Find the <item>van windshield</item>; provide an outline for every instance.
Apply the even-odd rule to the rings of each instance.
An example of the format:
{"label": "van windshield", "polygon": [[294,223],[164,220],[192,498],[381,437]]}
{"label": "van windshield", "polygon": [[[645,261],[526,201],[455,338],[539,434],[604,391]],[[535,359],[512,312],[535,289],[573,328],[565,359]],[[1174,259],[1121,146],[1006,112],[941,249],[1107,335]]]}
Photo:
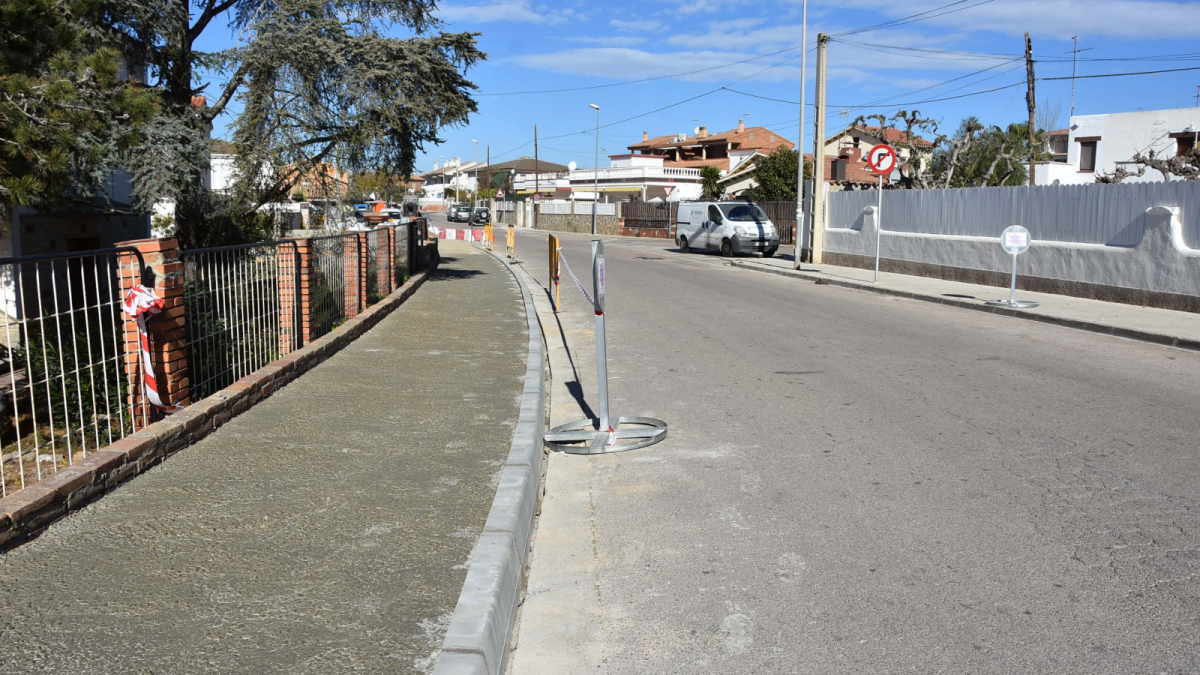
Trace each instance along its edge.
{"label": "van windshield", "polygon": [[764,212],[755,204],[721,204],[720,208],[728,220],[735,221],[766,221],[768,219]]}

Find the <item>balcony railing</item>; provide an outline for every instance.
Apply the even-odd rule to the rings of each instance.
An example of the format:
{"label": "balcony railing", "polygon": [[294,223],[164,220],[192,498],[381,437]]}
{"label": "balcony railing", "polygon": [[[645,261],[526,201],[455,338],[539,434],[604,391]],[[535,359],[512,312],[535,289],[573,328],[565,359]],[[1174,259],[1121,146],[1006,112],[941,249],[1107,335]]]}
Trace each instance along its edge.
{"label": "balcony railing", "polygon": [[[630,181],[672,179],[700,180],[700,169],[692,168],[662,167],[648,167],[631,167],[605,168],[599,169],[599,180],[625,180]],[[569,174],[569,180],[574,184],[596,180],[596,170],[587,169],[574,171]]]}

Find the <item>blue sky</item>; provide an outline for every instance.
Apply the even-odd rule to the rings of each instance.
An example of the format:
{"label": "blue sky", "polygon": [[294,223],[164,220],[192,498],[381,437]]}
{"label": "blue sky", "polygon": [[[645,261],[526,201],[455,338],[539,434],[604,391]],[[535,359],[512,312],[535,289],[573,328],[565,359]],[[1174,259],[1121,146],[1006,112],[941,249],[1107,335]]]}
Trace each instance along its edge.
{"label": "blue sky", "polygon": [[[794,102],[800,97],[801,0],[660,0],[544,3],[533,0],[446,0],[438,9],[448,31],[475,31],[488,60],[467,74],[479,87],[479,112],[465,126],[444,129],[445,143],[422,152],[416,169],[427,172],[440,156],[474,158],[472,139],[479,139],[479,160],[490,144],[494,163],[533,153],[533,125],[538,124],[542,159],[592,165],[595,113],[587,104],[600,104],[600,155],[621,153],[646,130],[653,136],[693,131],[699,124],[716,133],[734,127],[741,118],[796,140],[798,106],[720,90],[722,86],[755,95]],[[1023,34],[1030,30],[1038,77],[1070,77],[1072,36],[1079,36],[1079,76],[1200,66],[1200,2],[1167,2],[1156,0],[971,0],[940,10],[955,0],[917,0],[906,3],[882,3],[869,0],[809,0],[808,21],[810,50],[818,32],[837,34],[935,10],[903,25],[842,36],[829,45],[828,127],[830,133],[863,113],[894,112],[900,104],[956,96],[1022,83],[996,92],[906,106],[939,120],[948,134],[968,114],[989,125],[1025,120]],[[1194,106],[1200,70],[1164,74],[1077,80],[1075,98],[1076,115]],[[1071,81],[1037,82],[1038,103],[1061,107],[1058,126],[1065,128],[1070,107]],[[816,53],[808,54],[808,103],[812,104]],[[570,89],[597,86],[591,90],[525,94],[515,92]],[[695,97],[700,97],[633,120],[612,124]],[[617,84],[643,78],[659,78],[647,83]],[[811,107],[806,144],[811,149]],[[227,121],[218,120],[217,136]]]}

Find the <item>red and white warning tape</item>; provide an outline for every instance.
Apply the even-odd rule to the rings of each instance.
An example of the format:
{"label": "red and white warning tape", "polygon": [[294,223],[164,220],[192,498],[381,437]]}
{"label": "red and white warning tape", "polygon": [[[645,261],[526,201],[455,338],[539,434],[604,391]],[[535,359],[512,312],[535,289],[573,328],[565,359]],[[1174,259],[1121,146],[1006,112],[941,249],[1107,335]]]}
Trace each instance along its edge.
{"label": "red and white warning tape", "polygon": [[470,242],[482,242],[484,239],[484,229],[472,229],[438,228],[430,225],[429,232],[440,239],[460,240]]}
{"label": "red and white warning tape", "polygon": [[164,308],[164,301],[142,285],[138,284],[129,290],[122,304],[122,309],[125,314],[136,319],[138,328],[140,348],[140,359],[142,367],[145,396],[151,404],[160,409],[171,411],[181,410],[182,406],[172,406],[164,405],[159,394],[153,366],[150,354],[148,332],[146,326],[146,317],[156,315]]}

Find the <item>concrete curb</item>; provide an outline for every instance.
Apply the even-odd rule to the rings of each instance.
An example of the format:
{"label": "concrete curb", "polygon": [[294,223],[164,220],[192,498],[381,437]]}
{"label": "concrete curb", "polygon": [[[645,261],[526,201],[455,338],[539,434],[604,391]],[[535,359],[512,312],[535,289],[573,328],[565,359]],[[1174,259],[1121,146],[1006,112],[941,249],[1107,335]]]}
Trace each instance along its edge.
{"label": "concrete curb", "polygon": [[528,287],[507,261],[493,253],[491,254],[503,263],[519,284],[525,306],[529,335],[527,367],[516,428],[498,489],[479,541],[468,563],[467,576],[444,639],[434,675],[499,675],[504,668],[514,627],[519,593],[529,549],[541,470],[545,424],[546,356],[541,327]]}
{"label": "concrete curb", "polygon": [[831,277],[827,275],[790,270],[743,261],[729,261],[732,266],[753,271],[806,280],[820,280],[831,285],[963,308],[1098,333],[1191,350],[1200,351],[1200,341],[1164,334],[1119,327],[1100,323],[1025,312],[1011,308],[992,306],[962,299],[916,293]]}
{"label": "concrete curb", "polygon": [[434,270],[418,272],[398,289],[324,336],[238,380],[231,385],[90,455],[69,468],[57,472],[28,487],[0,500],[0,553],[6,552],[40,535],[50,524],[84,507],[134,477],[157,465],[173,454],[197,442],[288,383],[335,354],[378,323],[413,295]]}

